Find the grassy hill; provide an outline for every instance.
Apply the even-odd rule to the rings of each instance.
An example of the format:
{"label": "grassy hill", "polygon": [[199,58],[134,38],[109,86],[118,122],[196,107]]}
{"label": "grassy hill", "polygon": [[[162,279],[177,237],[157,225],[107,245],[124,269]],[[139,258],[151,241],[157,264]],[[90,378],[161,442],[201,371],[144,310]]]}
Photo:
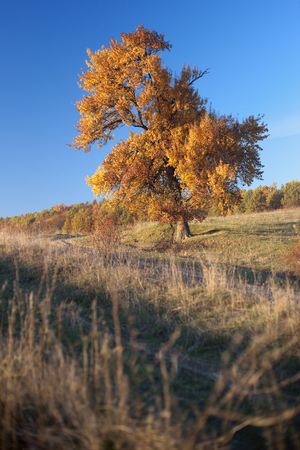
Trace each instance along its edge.
{"label": "grassy hill", "polygon": [[269,274],[276,274],[289,275],[291,271],[286,259],[289,249],[295,244],[296,234],[293,226],[300,223],[300,209],[283,210],[250,214],[233,215],[225,217],[209,217],[203,223],[190,225],[192,237],[182,242],[172,243],[172,231],[168,225],[161,226],[150,223],[138,224],[130,229],[123,238],[122,242],[130,247],[144,251],[157,251],[187,259],[206,261],[211,263],[232,265],[241,268],[245,268],[255,271],[264,271]]}
{"label": "grassy hill", "polygon": [[297,240],[293,225],[300,222],[300,209],[236,216],[209,218],[201,224],[191,224],[192,237],[182,242],[173,242],[171,227],[150,223],[142,223],[127,227],[122,233],[119,245],[106,252],[97,250],[87,236],[69,238],[65,235],[38,236],[4,231],[0,233],[1,338],[0,389],[0,437],[1,448],[101,448],[105,449],[130,448],[156,449],[227,448],[295,448],[300,445],[298,433],[300,406],[299,366],[300,344],[299,288],[297,278],[287,263],[289,252]]}

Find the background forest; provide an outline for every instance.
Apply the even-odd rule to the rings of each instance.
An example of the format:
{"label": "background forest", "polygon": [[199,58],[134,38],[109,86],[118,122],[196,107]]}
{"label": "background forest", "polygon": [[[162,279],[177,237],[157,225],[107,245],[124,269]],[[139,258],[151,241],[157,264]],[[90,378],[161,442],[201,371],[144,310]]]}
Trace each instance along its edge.
{"label": "background forest", "polygon": [[[103,200],[98,203],[95,199],[92,203],[87,202],[68,206],[61,204],[54,206],[49,209],[45,209],[40,212],[30,213],[12,217],[0,218],[0,229],[7,229],[13,231],[17,229],[38,232],[89,233],[93,231],[96,224],[106,218],[113,222],[116,225],[121,226],[141,220],[148,220],[147,215],[137,217],[132,214],[125,208],[118,204],[112,208],[107,200]],[[260,186],[255,189],[251,189],[247,190],[243,189],[240,192],[240,204],[229,209],[228,213],[250,213],[276,210],[282,208],[300,207],[300,181],[293,180],[278,188],[274,182],[269,186]],[[215,202],[206,213],[209,216],[218,216],[222,215],[219,205]]]}

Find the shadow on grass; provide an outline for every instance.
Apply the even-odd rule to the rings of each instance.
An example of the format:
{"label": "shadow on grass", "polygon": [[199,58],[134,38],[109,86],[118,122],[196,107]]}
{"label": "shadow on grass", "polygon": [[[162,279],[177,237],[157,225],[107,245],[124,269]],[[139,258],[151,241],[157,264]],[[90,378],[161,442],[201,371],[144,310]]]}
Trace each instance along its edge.
{"label": "shadow on grass", "polygon": [[[80,338],[84,335],[88,335],[92,330],[92,301],[97,298],[97,316],[107,329],[114,340],[113,322],[111,316],[112,309],[109,291],[99,285],[99,290],[88,287],[82,287],[65,281],[57,276],[56,285],[51,285],[51,279],[55,275],[50,273],[41,281],[43,274],[39,273],[32,267],[20,264],[15,268],[12,262],[0,258],[0,286],[7,280],[7,287],[2,291],[1,313],[2,333],[7,333],[9,303],[13,296],[18,299],[21,295],[20,290],[24,293],[32,291],[43,297],[51,294],[51,304],[52,310],[50,319],[55,329],[56,312],[60,305],[67,305],[64,314],[63,329],[64,337],[63,342],[77,352],[81,352]],[[207,402],[218,375],[221,356],[229,344],[230,338],[220,336],[217,332],[200,338],[197,355],[192,358],[182,351],[185,341],[189,339],[190,330],[183,328],[181,337],[173,350],[181,353],[178,360],[177,375],[173,384],[173,391],[178,400],[179,408],[190,416],[191,420],[196,419],[196,415],[189,406],[193,405],[194,411],[202,409]],[[162,395],[164,387],[157,354],[162,344],[166,342],[173,330],[164,315],[164,310],[158,311],[149,304],[144,317],[146,323],[139,318],[135,323],[135,329],[140,333],[141,341],[144,345],[143,357],[139,361],[141,368],[141,376],[149,365],[153,365],[152,380],[158,393]],[[260,429],[250,427],[236,434],[233,444],[233,449],[252,448],[250,449],[262,448],[262,433]],[[129,375],[129,369],[131,357],[129,317],[132,312],[124,309],[120,303],[119,314],[122,332],[122,340],[124,348],[124,372]],[[216,419],[211,419],[208,423],[208,427],[217,430],[220,426],[220,422]],[[140,384],[140,394],[149,392],[150,387],[149,382]],[[72,303],[77,314],[69,318],[67,306]],[[165,356],[168,370],[173,366],[171,352]],[[252,413],[252,407],[250,402],[242,412]],[[245,348],[246,342],[237,354],[241,353]]]}
{"label": "shadow on grass", "polygon": [[[19,263],[17,267],[0,259],[0,288],[5,285],[1,295],[0,314],[0,324],[3,335],[7,335],[9,323],[8,313],[11,300],[21,294],[25,297],[31,292],[38,296],[41,300],[51,293],[51,313],[49,317],[51,326],[56,328],[57,312],[62,306],[63,324],[63,343],[78,355],[82,352],[81,336],[91,333],[93,320],[91,307],[93,300],[97,299],[97,315],[114,340],[114,331],[112,315],[112,306],[109,292],[100,286],[98,290],[67,283],[57,277],[55,285],[51,286],[51,273],[42,281],[42,276],[31,267]],[[190,347],[195,341],[190,329],[184,328],[174,350],[181,353],[178,375],[174,387],[175,395],[179,397],[181,406],[188,405],[197,398],[199,402],[198,407],[203,406],[203,401],[206,401],[215,381],[221,355],[230,342],[230,338],[216,336],[212,333],[203,338],[203,357],[199,344],[197,354],[191,358],[183,353],[183,347]],[[159,370],[159,363],[155,356],[163,343],[167,341],[174,330],[174,323],[171,327],[163,307],[158,310],[149,302],[148,306],[143,305],[144,313],[136,316],[134,322],[134,327],[137,333],[138,342],[142,344],[144,352],[143,361],[143,366],[154,365],[154,378],[158,385],[158,389],[162,392],[161,376]],[[119,314],[124,348],[130,347],[130,328],[128,324],[135,312],[134,308],[123,308],[120,302]],[[169,359],[171,364],[171,355]]]}
{"label": "shadow on grass", "polygon": [[201,236],[210,235],[218,233],[225,230],[220,229],[210,229],[212,230],[205,231],[201,233],[193,234],[191,235],[194,236]]}

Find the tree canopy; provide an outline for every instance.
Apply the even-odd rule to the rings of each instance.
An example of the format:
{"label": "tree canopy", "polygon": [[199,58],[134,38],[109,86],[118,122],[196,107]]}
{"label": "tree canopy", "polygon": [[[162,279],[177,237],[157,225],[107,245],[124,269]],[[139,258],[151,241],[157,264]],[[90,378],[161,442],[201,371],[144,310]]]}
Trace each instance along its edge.
{"label": "tree canopy", "polygon": [[182,236],[189,233],[187,222],[193,218],[204,219],[209,205],[217,201],[224,212],[238,200],[241,185],[250,185],[255,178],[261,178],[262,170],[259,154],[259,142],[266,138],[267,129],[261,117],[250,116],[241,122],[229,115],[218,115],[207,108],[207,99],[201,98],[194,86],[196,81],[208,73],[208,69],[203,71],[185,65],[177,77],[162,63],[161,51],[171,50],[171,45],[158,33],[140,26],[132,33],[122,33],[120,42],[111,38],[109,46],[93,53],[88,49],[87,71],[79,75],[79,84],[87,94],[76,105],[81,117],[77,125],[78,135],[71,145],[77,150],[90,151],[92,144],[97,143],[99,148],[113,138],[113,131],[124,125],[129,126],[129,138],[116,144],[93,176],[86,178],[96,196],[104,196],[113,202],[116,198],[136,214],[147,211],[149,217],[158,221],[181,224]]}

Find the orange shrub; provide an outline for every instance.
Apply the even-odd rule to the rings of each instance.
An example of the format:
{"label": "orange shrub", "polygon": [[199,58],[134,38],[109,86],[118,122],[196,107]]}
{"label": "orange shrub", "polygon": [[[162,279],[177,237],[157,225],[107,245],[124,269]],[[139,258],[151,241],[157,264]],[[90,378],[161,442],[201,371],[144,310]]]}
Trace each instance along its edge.
{"label": "orange shrub", "polygon": [[94,229],[89,238],[90,243],[102,254],[106,257],[114,250],[119,241],[120,233],[120,229],[118,225],[108,216],[103,217],[99,218],[94,226]]}

